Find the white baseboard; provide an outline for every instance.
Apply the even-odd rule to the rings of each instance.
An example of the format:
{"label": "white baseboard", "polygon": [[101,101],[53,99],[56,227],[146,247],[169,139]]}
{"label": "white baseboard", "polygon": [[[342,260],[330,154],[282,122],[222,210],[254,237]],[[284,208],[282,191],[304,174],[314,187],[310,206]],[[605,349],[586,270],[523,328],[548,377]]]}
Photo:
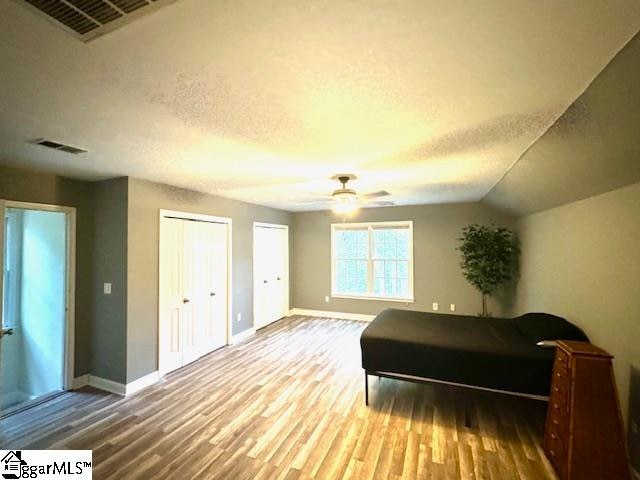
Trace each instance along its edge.
{"label": "white baseboard", "polygon": [[249,338],[254,335],[255,335],[257,329],[253,328],[249,328],[237,334],[232,336],[231,339],[230,344],[233,345],[237,344]]}
{"label": "white baseboard", "polygon": [[84,387],[89,385],[89,374],[85,374],[74,378],[72,384],[72,390],[76,390]]}
{"label": "white baseboard", "polygon": [[375,315],[360,314],[340,312],[336,312],[319,310],[302,309],[298,308],[293,308],[290,312],[291,315],[314,316],[314,317],[331,318],[350,320],[370,322],[375,318]]}
{"label": "white baseboard", "polygon": [[125,389],[125,395],[130,395],[139,391],[156,383],[160,380],[160,375],[158,371],[154,371],[144,376],[126,384]]}
{"label": "white baseboard", "polygon": [[156,371],[126,384],[121,383],[88,374],[77,377],[73,379],[72,389],[76,390],[86,386],[91,386],[98,389],[123,396],[130,395],[156,383],[160,380],[160,373]]}
{"label": "white baseboard", "polygon": [[88,375],[88,385],[89,385],[95,388],[120,395],[126,395],[126,386],[121,383],[106,379],[92,375]]}

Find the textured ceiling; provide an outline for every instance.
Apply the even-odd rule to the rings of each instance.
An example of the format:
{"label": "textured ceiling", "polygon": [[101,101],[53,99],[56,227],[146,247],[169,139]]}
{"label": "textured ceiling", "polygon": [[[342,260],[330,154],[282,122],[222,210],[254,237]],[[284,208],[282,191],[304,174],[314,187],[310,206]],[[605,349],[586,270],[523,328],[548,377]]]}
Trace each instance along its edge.
{"label": "textured ceiling", "polygon": [[640,33],[629,42],[585,91],[556,122],[522,157],[512,169],[484,199],[487,203],[516,215],[524,215],[544,210],[596,195],[640,181]]}
{"label": "textured ceiling", "polygon": [[[12,0],[0,0],[0,162],[86,179],[127,175],[292,210],[303,209],[294,205],[338,186],[327,178],[337,172],[353,172],[361,177],[354,186],[361,191],[388,190],[397,204],[473,201],[481,199],[514,163],[584,89],[640,27],[640,4],[637,0],[581,1],[410,1],[402,2],[351,0],[323,1],[181,0],[86,45]],[[28,144],[30,140],[42,137],[89,149],[90,153],[74,156]]]}

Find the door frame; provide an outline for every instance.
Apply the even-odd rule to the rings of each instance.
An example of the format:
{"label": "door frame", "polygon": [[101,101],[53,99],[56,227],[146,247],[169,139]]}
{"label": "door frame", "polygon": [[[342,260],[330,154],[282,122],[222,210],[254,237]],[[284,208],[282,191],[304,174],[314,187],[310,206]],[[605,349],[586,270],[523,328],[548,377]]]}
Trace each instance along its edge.
{"label": "door frame", "polygon": [[[65,213],[67,219],[66,226],[66,271],[65,330],[63,377],[63,390],[70,390],[73,386],[75,362],[75,305],[76,261],[76,208],[65,206],[8,200],[0,200],[0,238],[2,250],[0,254],[0,272],[4,272],[5,231],[4,233],[6,208],[12,208]],[[0,304],[1,306],[4,289],[4,274],[0,274]],[[2,325],[4,310],[0,307],[0,325]]]}
{"label": "door frame", "polygon": [[163,305],[160,279],[161,280],[160,272],[162,259],[162,223],[167,218],[202,221],[204,222],[224,224],[227,225],[227,312],[225,341],[228,346],[231,342],[232,323],[233,317],[232,290],[232,280],[233,276],[232,265],[232,218],[164,209],[159,209],[158,252],[158,317],[157,321],[158,329],[158,334],[156,343],[158,347],[157,358],[157,364],[160,375],[166,374],[167,372],[160,371],[160,334],[162,309]]}
{"label": "door frame", "polygon": [[290,272],[289,229],[289,225],[261,222],[253,222],[252,233],[252,266],[253,288],[253,329],[263,328],[274,322],[272,322],[258,326],[256,324],[256,286],[258,283],[255,276],[256,256],[256,243],[255,228],[265,228],[280,229],[285,231],[286,245],[286,266],[285,270],[286,280],[286,294],[284,302],[283,311],[288,312],[290,309]]}

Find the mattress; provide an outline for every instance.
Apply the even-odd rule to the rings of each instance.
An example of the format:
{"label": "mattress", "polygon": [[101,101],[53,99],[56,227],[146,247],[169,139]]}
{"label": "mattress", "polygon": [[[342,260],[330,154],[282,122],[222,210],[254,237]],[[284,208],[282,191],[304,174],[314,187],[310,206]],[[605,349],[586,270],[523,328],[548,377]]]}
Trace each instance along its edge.
{"label": "mattress", "polygon": [[362,366],[367,372],[386,372],[420,377],[480,387],[548,397],[555,349],[539,347],[517,329],[513,320],[496,318],[439,314],[391,309],[382,312],[366,327],[361,336]]}

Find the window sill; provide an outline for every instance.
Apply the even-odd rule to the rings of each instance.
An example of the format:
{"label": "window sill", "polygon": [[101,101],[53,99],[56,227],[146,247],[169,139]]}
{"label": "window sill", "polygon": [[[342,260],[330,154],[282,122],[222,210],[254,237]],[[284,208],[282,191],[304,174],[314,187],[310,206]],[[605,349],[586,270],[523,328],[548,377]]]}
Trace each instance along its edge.
{"label": "window sill", "polygon": [[348,299],[367,300],[384,301],[388,302],[409,303],[414,303],[416,299],[412,298],[389,297],[366,295],[346,294],[332,293],[330,297],[335,298]]}

